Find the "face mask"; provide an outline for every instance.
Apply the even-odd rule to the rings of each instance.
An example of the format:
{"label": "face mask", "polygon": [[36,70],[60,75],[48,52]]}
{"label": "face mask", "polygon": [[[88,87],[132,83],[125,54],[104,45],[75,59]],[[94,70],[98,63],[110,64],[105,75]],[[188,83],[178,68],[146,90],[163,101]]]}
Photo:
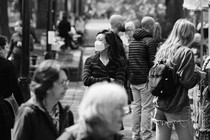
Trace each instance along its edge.
{"label": "face mask", "polygon": [[94,44],[95,48],[95,51],[100,52],[102,52],[105,48],[105,46],[103,42],[96,40]]}

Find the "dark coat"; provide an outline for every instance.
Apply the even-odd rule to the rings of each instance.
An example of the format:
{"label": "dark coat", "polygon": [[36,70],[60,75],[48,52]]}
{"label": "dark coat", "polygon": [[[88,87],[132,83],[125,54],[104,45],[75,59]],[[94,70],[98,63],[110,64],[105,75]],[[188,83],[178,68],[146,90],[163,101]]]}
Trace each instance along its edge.
{"label": "dark coat", "polygon": [[129,66],[131,74],[131,78],[130,80],[131,84],[136,85],[142,84],[146,83],[149,70],[153,65],[155,63],[153,63],[157,49],[158,44],[157,43],[153,38],[152,35],[147,32],[143,29],[136,29],[133,34],[134,40],[130,43],[129,48]]}
{"label": "dark coat", "polygon": [[11,61],[8,60],[4,58],[0,57],[0,67],[1,65],[0,72],[0,96],[3,96],[3,98],[7,98],[7,97],[11,96],[12,92],[13,93],[19,105],[24,102],[23,97],[21,93],[21,91],[19,87],[17,78],[15,73],[15,69]]}
{"label": "dark coat", "polygon": [[[9,107],[6,103],[7,108],[6,109],[3,99],[9,97],[13,93],[19,105],[24,102],[23,95],[22,97],[21,91],[18,85],[18,81],[15,73],[15,69],[11,61],[8,60],[4,58],[0,57],[0,94],[0,98],[2,98],[0,101],[0,139],[9,140],[11,140],[11,131],[9,127],[8,129],[8,121],[6,122],[5,120],[15,119],[14,118],[11,113],[10,115],[8,112],[12,112],[12,108],[9,109]],[[9,123],[12,124],[13,122]],[[2,114],[5,113],[4,115]],[[7,110],[8,109],[10,110]]]}
{"label": "dark coat", "polygon": [[16,118],[14,129],[13,140],[56,140],[63,132],[65,128],[70,126],[74,124],[73,113],[70,111],[68,106],[63,107],[60,103],[58,103],[60,110],[60,128],[59,133],[57,133],[55,125],[53,123],[52,119],[45,109],[42,106],[33,96],[27,103],[22,104],[20,108],[19,109],[18,114]]}

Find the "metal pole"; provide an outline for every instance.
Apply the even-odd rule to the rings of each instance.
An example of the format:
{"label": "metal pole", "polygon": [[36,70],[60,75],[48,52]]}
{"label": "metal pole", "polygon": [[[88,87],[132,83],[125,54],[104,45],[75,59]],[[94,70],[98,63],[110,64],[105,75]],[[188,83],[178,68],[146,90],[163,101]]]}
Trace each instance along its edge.
{"label": "metal pole", "polygon": [[208,54],[206,55],[210,55],[210,3],[207,5],[209,6],[208,9],[208,24],[209,22],[208,27]]}
{"label": "metal pole", "polygon": [[51,12],[52,8],[52,0],[48,0],[48,4],[46,5],[48,5],[47,10],[47,25],[46,36],[47,34],[46,41],[46,51],[49,53],[51,50],[51,46],[48,41],[48,31],[52,30],[52,16]]}
{"label": "metal pole", "polygon": [[23,0],[22,3],[22,18],[23,22],[22,35],[23,33],[22,42],[22,53],[21,60],[20,75],[21,75],[19,79],[19,84],[25,101],[27,101],[30,97],[29,82],[30,84],[29,72],[29,68],[30,62],[29,64],[29,59],[30,53],[29,55],[30,33],[30,24],[31,6],[31,0]]}
{"label": "metal pole", "polygon": [[201,63],[200,61],[200,66],[202,69],[203,61],[203,44],[204,36],[203,23],[203,10],[201,10],[201,40],[200,45],[201,43],[200,48],[200,57]]}

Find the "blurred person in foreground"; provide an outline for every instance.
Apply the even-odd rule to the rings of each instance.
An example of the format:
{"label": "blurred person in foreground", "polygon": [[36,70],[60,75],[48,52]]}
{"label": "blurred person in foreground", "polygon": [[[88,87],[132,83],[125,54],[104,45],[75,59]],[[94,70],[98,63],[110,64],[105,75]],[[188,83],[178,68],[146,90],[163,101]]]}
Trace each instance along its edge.
{"label": "blurred person in foreground", "polygon": [[[9,105],[3,100],[8,97],[9,97],[13,94],[17,101],[19,105],[24,102],[23,95],[22,97],[21,91],[18,85],[18,81],[15,73],[15,69],[11,61],[7,60],[6,57],[7,52],[6,49],[8,46],[7,40],[5,36],[0,35],[0,66],[1,64],[0,71],[0,138],[4,140],[11,140],[11,128],[6,124],[7,120],[11,117],[14,119],[12,121],[11,119],[13,125],[15,117],[12,113],[7,113],[13,111],[10,105]],[[11,116],[5,116],[6,113],[13,115]]]}
{"label": "blurred person in foreground", "polygon": [[66,70],[61,67],[60,63],[55,60],[46,60],[40,64],[35,71],[31,84],[32,97],[25,103],[21,105],[17,114],[14,129],[13,136],[13,140],[54,140],[59,137],[66,127],[73,125],[74,123],[73,115],[68,106],[64,106],[59,102],[64,96],[68,87],[68,82]]}
{"label": "blurred person in foreground", "polygon": [[121,128],[122,122],[121,124],[124,114],[124,107],[126,106],[127,102],[127,95],[125,90],[123,87],[113,83],[101,82],[100,82],[93,85],[88,89],[83,98],[78,110],[79,115],[79,119],[77,124],[66,129],[64,133],[57,139],[60,140],[120,140],[123,138],[118,133]]}
{"label": "blurred person in foreground", "polygon": [[154,101],[155,105],[155,112],[153,120],[156,124],[156,140],[170,140],[171,135],[173,126],[174,126],[176,131],[178,135],[179,140],[193,140],[194,133],[193,130],[191,116],[191,112],[188,94],[188,90],[198,84],[200,80],[204,80],[206,73],[201,71],[195,67],[194,56],[192,51],[189,46],[193,40],[195,32],[195,26],[189,21],[185,19],[180,19],[176,21],[170,34],[166,41],[161,45],[159,50],[156,55],[155,64],[162,60],[166,62],[173,70],[173,77],[175,82],[177,86],[173,88],[176,91],[172,94],[166,97],[165,96],[155,97]]}

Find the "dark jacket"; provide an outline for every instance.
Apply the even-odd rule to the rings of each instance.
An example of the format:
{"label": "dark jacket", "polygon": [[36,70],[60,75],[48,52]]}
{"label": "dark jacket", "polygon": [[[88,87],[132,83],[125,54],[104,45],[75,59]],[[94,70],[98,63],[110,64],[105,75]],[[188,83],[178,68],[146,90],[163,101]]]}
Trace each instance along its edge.
{"label": "dark jacket", "polygon": [[0,72],[0,97],[1,95],[4,99],[5,98],[9,97],[13,93],[19,105],[24,102],[24,100],[21,91],[19,87],[17,78],[15,73],[15,69],[11,61],[8,60],[4,58],[0,57],[0,67],[1,65]]}
{"label": "dark jacket", "polygon": [[[110,138],[104,138],[98,135],[96,132],[94,134],[94,130],[91,134],[90,132],[88,133],[85,128],[87,127],[81,125],[81,123],[77,123],[79,124],[75,124],[75,125],[70,127],[66,129],[64,133],[57,139],[60,140],[109,140],[109,139]],[[120,140],[122,139],[122,136],[118,134],[115,134],[115,136],[114,134],[112,138],[111,136],[110,140]]]}
{"label": "dark jacket", "polygon": [[58,103],[60,110],[59,118],[60,128],[59,133],[57,133],[56,128],[52,120],[52,119],[45,109],[44,109],[42,104],[34,97],[32,97],[28,102],[21,105],[18,112],[15,123],[13,136],[13,140],[56,140],[63,132],[65,128],[70,126],[74,124],[74,121],[72,112],[70,111],[68,106],[63,107],[60,103]]}
{"label": "dark jacket", "polygon": [[58,25],[58,29],[59,35],[60,36],[64,38],[66,38],[68,35],[69,37],[68,32],[71,31],[71,23],[66,19],[62,19]]}
{"label": "dark jacket", "polygon": [[125,67],[124,60],[122,59],[111,59],[110,57],[110,60],[106,66],[100,61],[99,56],[101,55],[97,54],[86,59],[83,71],[82,78],[85,86],[90,86],[95,83],[105,81],[111,82],[110,78],[114,78],[115,82],[119,84],[124,85],[125,77]]}
{"label": "dark jacket", "polygon": [[152,35],[147,32],[143,29],[136,29],[133,34],[134,40],[130,43],[129,48],[129,66],[131,74],[131,78],[130,80],[131,84],[136,85],[142,84],[146,83],[149,70],[153,65],[153,60],[154,60],[157,49],[157,43],[152,37]]}
{"label": "dark jacket", "polygon": [[176,90],[176,93],[171,95],[167,98],[162,97],[158,97],[155,104],[156,104],[156,107],[163,111],[170,113],[173,113],[181,111],[184,107],[189,106],[189,102],[188,91],[189,89],[194,87],[200,80],[200,76],[199,72],[195,71],[195,69],[194,56],[192,50],[186,47],[180,47],[176,52],[171,62],[169,63],[170,67],[172,67],[174,71],[174,80],[178,82],[178,86],[173,90]]}

